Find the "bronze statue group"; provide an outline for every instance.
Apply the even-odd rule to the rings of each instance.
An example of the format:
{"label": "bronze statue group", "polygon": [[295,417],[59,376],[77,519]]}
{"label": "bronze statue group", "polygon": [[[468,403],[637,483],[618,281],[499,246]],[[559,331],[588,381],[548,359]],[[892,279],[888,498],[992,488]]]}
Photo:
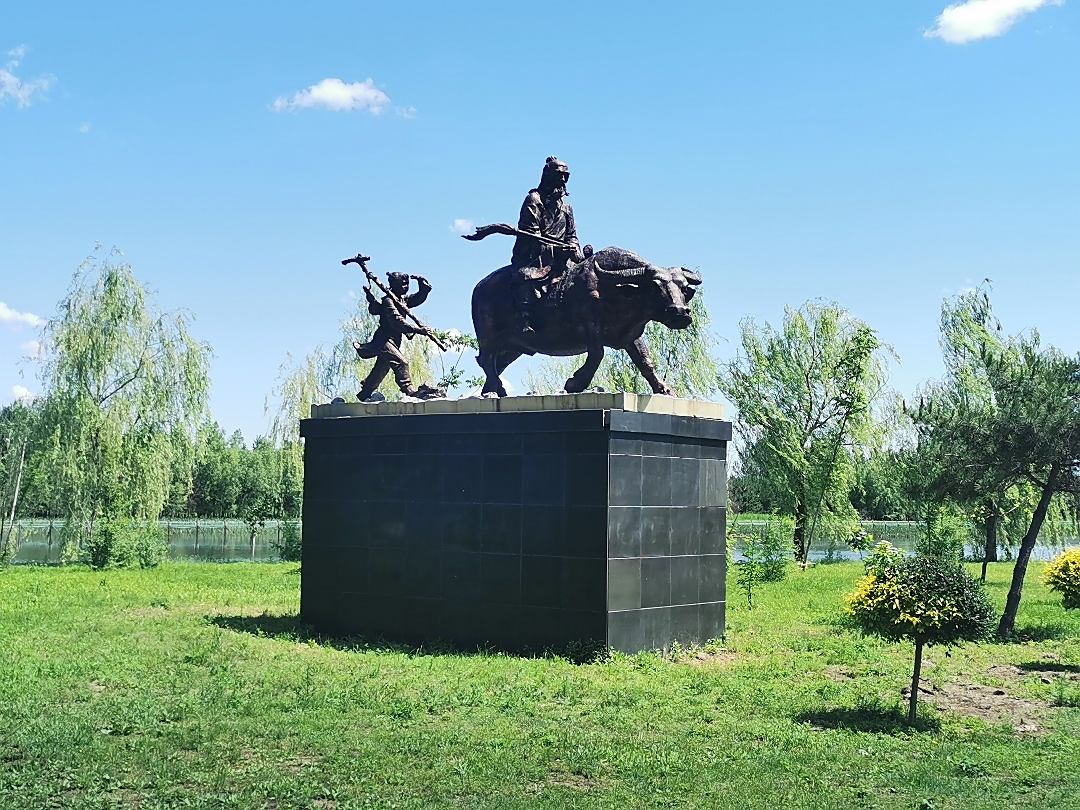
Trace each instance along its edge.
{"label": "bronze statue group", "polygon": [[[566,382],[564,389],[569,394],[587,389],[607,347],[625,349],[655,394],[675,394],[657,375],[642,337],[647,323],[656,320],[675,330],[691,325],[689,303],[701,281],[699,274],[682,267],[661,268],[624,249],[610,247],[595,253],[590,245],[580,247],[572,207],[567,199],[568,165],[555,157],[547,157],[539,185],[528,192],[521,207],[517,227],[504,224],[482,226],[463,238],[476,241],[495,233],[516,236],[510,263],[478,282],[472,294],[472,317],[479,348],[478,362],[486,376],[482,394],[508,395],[499,375],[522,354],[572,355],[587,354],[585,362]],[[401,347],[402,339],[424,334],[444,348],[437,335],[411,312],[426,300],[433,287],[424,277],[398,273],[387,273],[388,286],[383,286],[365,265],[368,258],[359,255],[342,263],[357,263],[384,295],[378,299],[369,285],[364,288],[369,312],[379,317],[379,325],[370,342],[353,344],[360,359],[376,359],[357,396],[362,403],[372,396],[388,372],[392,371],[399,389],[407,397],[427,399],[445,396],[445,390],[425,384],[414,388]],[[411,279],[417,281],[418,291],[409,293]]]}

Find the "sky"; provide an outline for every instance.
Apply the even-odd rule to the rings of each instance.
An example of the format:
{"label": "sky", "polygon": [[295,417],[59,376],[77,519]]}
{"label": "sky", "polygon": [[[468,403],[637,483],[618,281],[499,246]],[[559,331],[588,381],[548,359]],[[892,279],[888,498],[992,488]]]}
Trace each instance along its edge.
{"label": "sky", "polygon": [[[98,243],[119,248],[163,309],[192,312],[194,335],[213,346],[211,412],[227,431],[240,428],[249,440],[269,427],[265,405],[283,363],[333,339],[361,279],[338,261],[362,250],[377,271],[399,270],[428,276],[436,290],[418,314],[439,328],[471,329],[468,298],[475,282],[510,259],[509,238],[464,242],[457,233],[473,224],[513,221],[549,154],[570,163],[570,193],[582,242],[627,247],[657,264],[699,268],[721,360],[734,356],[741,319],[780,323],[785,308],[812,299],[834,300],[871,325],[900,358],[891,365],[891,387],[906,395],[942,371],[937,326],[942,298],[990,278],[996,313],[1009,333],[1038,328],[1045,341],[1073,354],[1080,343],[1080,0],[939,0],[799,2],[602,2],[548,5],[324,2],[36,3],[10,1],[0,14],[0,403],[42,390],[31,356],[43,321],[53,316],[76,268]],[[512,383],[525,375],[524,359],[507,373]]]}

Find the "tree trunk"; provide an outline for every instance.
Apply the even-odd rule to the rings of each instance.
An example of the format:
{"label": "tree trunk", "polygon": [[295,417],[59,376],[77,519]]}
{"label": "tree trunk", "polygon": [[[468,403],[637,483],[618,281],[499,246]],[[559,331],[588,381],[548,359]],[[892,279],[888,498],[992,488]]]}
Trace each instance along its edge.
{"label": "tree trunk", "polygon": [[913,673],[910,691],[909,701],[908,724],[914,726],[917,714],[917,701],[921,672],[921,668],[923,649],[923,641],[916,639],[915,646],[915,655]]}
{"label": "tree trunk", "polygon": [[984,523],[985,539],[981,576],[982,582],[986,581],[987,568],[988,562],[998,562],[998,531],[1001,520],[1000,511],[995,501],[991,499],[989,503],[989,511]]}
{"label": "tree trunk", "polygon": [[[24,467],[26,446],[26,442],[24,441],[21,449],[18,469],[15,484],[7,530],[8,536],[6,542],[0,529],[0,559],[6,553],[11,542],[11,537],[15,531],[15,523],[16,509],[21,487],[21,477]],[[10,550],[14,553],[14,548]]]}
{"label": "tree trunk", "polygon": [[1056,467],[1052,467],[1028,529],[1021,542],[1013,571],[1012,579],[1005,606],[997,631],[997,636],[1003,640],[1014,634],[1014,625],[1020,601],[1024,579],[1030,558],[1041,527],[1044,521],[1052,498],[1055,492]]}
{"label": "tree trunk", "polygon": [[794,555],[796,560],[805,567],[805,565],[809,550],[806,546],[806,530],[807,514],[805,504],[800,500],[796,500],[794,511]]}

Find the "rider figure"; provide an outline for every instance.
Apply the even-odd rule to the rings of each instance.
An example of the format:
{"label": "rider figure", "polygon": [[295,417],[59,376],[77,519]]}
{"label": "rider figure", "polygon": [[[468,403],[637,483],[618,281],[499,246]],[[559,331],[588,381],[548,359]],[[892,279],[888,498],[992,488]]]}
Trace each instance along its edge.
{"label": "rider figure", "polygon": [[[399,388],[406,396],[425,398],[437,394],[437,390],[423,384],[418,390],[412,386],[408,363],[400,348],[403,335],[410,338],[415,334],[424,334],[424,330],[407,322],[405,313],[394,299],[394,295],[409,309],[419,306],[426,300],[432,288],[425,278],[392,271],[387,274],[390,291],[394,294],[385,296],[379,301],[368,286],[364,287],[370,314],[379,316],[379,325],[370,342],[363,344],[354,341],[353,346],[361,359],[377,358],[373,367],[363,382],[361,391],[356,395],[362,403],[373,394],[388,372],[392,370]],[[410,278],[417,280],[419,288],[416,293],[409,295]]]}
{"label": "rider figure", "polygon": [[556,157],[547,157],[539,186],[529,191],[522,205],[517,229],[528,233],[544,236],[567,243],[567,248],[553,247],[528,236],[517,236],[510,261],[514,271],[514,298],[523,334],[532,334],[531,309],[537,295],[537,284],[548,278],[556,278],[564,273],[568,263],[580,261],[585,257],[579,245],[572,207],[567,200],[566,185],[570,175],[568,165]]}

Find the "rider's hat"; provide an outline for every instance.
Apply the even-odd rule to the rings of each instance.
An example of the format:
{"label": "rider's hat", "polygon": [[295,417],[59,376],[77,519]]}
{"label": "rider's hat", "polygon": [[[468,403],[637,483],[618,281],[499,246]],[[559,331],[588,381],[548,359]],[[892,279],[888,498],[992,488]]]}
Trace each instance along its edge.
{"label": "rider's hat", "polygon": [[549,156],[546,160],[542,175],[542,180],[556,173],[566,172],[568,175],[570,171],[568,164],[554,156]]}

